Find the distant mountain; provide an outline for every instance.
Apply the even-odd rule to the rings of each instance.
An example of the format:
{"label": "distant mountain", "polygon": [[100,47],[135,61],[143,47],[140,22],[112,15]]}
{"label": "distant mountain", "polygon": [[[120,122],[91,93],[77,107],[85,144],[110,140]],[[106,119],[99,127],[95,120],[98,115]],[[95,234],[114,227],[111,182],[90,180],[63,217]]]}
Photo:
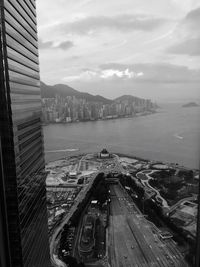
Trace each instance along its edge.
{"label": "distant mountain", "polygon": [[181,106],[184,107],[196,107],[200,106],[196,103],[194,102],[191,102],[187,103]]}
{"label": "distant mountain", "polygon": [[133,102],[134,101],[139,101],[143,99],[141,98],[130,95],[123,95],[113,100],[116,102],[127,101]]}
{"label": "distant mountain", "polygon": [[[88,102],[96,102],[104,104],[121,103],[127,103],[131,105],[134,103],[137,106],[142,106],[144,102],[148,100],[141,98],[130,95],[123,95],[113,100],[108,99],[103,97],[99,95],[92,95],[88,93],[78,91],[71,87],[67,85],[63,84],[49,85],[44,84],[46,83],[41,82],[41,94],[42,98],[55,98],[56,95],[59,95],[63,97],[71,96],[75,96],[78,99],[84,99]],[[158,108],[157,104],[153,104],[149,99],[148,102],[149,104],[149,108]]]}
{"label": "distant mountain", "polygon": [[56,96],[54,95],[59,95],[63,97],[72,96],[74,96],[79,99],[85,99],[89,102],[100,102],[105,104],[109,104],[113,101],[112,100],[105,98],[99,95],[92,95],[88,93],[80,92],[67,85],[61,84],[57,84],[52,86],[50,85],[46,85],[45,83],[41,82],[41,94],[42,98],[53,98]]}
{"label": "distant mountain", "polygon": [[[102,119],[110,119],[115,118],[130,117],[141,114],[145,115],[150,114],[155,112],[157,107],[150,99],[145,99],[137,97],[130,95],[124,95],[115,99],[111,100],[103,97],[99,95],[92,95],[88,93],[80,92],[69,86],[61,84],[51,86],[44,84],[46,83],[41,82],[41,95],[43,99],[42,104],[42,114],[43,122],[48,123],[62,122],[65,123],[81,121],[95,120]],[[58,95],[60,97],[55,97]]]}

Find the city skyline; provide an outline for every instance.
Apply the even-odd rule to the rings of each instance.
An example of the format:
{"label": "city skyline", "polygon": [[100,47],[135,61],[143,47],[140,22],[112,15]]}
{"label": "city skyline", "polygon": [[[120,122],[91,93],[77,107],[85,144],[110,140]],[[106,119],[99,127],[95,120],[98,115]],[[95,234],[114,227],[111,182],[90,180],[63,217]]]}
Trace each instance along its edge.
{"label": "city skyline", "polygon": [[74,96],[69,96],[63,97],[56,94],[55,98],[42,98],[42,120],[44,123],[55,122],[61,122],[66,123],[70,122],[83,121],[103,119],[113,119],[127,117],[133,117],[139,115],[148,115],[156,112],[157,105],[153,103],[149,100],[127,96],[123,96],[113,101],[108,102],[106,99],[102,102],[98,101],[98,97],[96,101],[89,101],[84,98],[78,98]]}
{"label": "city skyline", "polygon": [[[130,94],[141,97],[150,98],[157,101],[169,101],[191,99],[193,100],[199,98],[198,90],[199,84],[199,36],[197,28],[200,10],[198,1],[190,0],[182,2],[175,0],[165,1],[153,0],[148,4],[143,1],[111,1],[109,3],[93,1],[64,1],[60,0],[58,5],[52,2],[46,1],[38,2],[38,21],[40,50],[41,78],[45,83],[50,84],[65,83],[80,91],[84,91],[94,94],[100,94],[110,99],[125,94]],[[43,11],[48,6],[48,13]]]}

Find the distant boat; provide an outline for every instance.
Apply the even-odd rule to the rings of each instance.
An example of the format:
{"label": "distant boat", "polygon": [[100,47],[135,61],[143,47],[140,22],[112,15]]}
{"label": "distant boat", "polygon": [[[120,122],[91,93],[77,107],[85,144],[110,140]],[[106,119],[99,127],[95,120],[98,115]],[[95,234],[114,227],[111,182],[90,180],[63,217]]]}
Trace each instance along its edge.
{"label": "distant boat", "polygon": [[48,151],[47,149],[46,153],[53,153],[66,152],[72,152],[79,151],[78,147],[77,149],[68,149],[58,150],[54,150]]}
{"label": "distant boat", "polygon": [[182,140],[183,138],[183,137],[177,134],[175,134],[174,137],[175,137]]}

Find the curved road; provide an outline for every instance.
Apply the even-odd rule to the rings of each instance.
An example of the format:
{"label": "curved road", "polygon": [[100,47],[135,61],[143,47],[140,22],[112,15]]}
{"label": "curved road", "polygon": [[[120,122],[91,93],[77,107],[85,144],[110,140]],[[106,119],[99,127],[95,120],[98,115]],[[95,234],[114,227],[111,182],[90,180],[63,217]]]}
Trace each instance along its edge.
{"label": "curved road", "polygon": [[[150,180],[153,178],[149,175],[151,174],[155,172],[156,172],[156,170],[152,170],[147,173],[145,173],[146,169],[145,171],[141,171],[136,174],[136,177],[141,180],[141,182],[144,186],[148,186],[147,187],[152,189],[156,194],[156,198],[158,198],[162,200],[162,205],[163,207],[168,209],[170,208],[166,200],[160,195],[159,191],[154,188],[149,184],[149,180]],[[146,180],[142,180],[139,176],[139,174],[145,175],[147,179]]]}

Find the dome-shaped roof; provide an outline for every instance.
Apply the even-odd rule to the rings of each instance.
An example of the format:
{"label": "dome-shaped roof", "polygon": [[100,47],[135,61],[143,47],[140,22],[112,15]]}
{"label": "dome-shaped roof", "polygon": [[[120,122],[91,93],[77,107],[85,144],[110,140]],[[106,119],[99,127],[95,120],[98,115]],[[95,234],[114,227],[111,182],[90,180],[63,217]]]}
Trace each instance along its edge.
{"label": "dome-shaped roof", "polygon": [[101,154],[109,154],[109,152],[104,148],[101,152]]}

